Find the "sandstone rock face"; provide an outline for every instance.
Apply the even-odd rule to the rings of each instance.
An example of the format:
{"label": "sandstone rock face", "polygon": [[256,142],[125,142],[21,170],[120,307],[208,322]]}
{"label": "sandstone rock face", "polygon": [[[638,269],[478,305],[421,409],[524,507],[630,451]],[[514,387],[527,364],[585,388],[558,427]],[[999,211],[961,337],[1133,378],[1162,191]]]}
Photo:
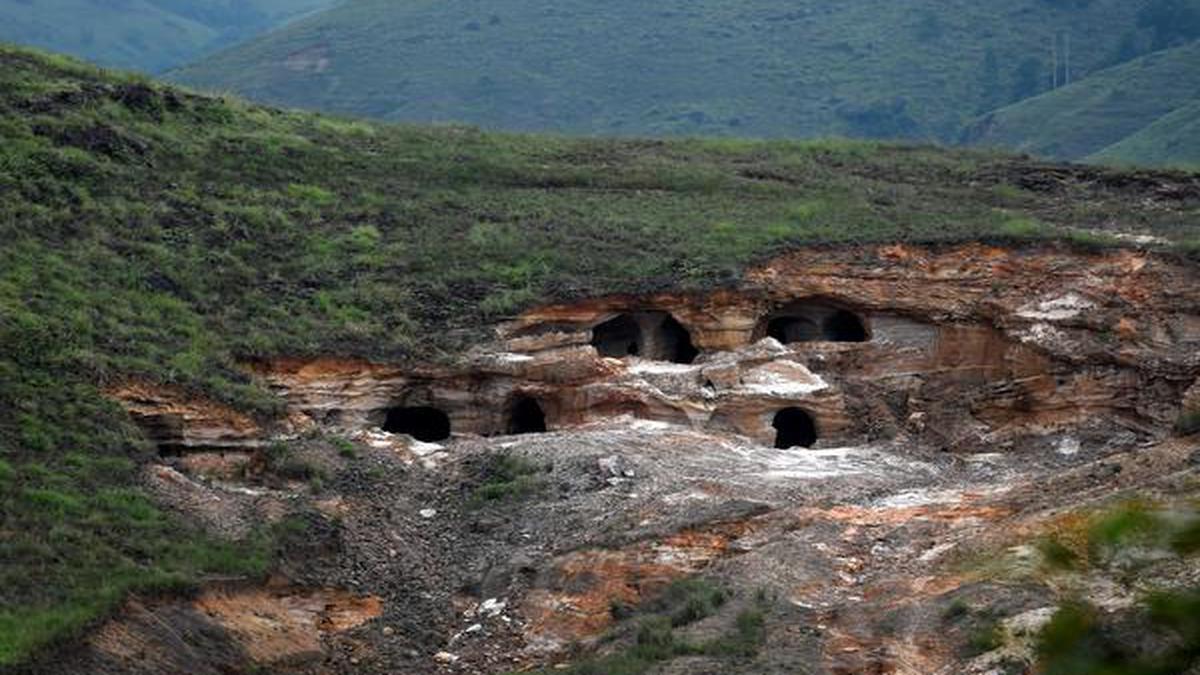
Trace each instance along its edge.
{"label": "sandstone rock face", "polygon": [[169,451],[190,451],[220,449],[252,449],[262,446],[270,431],[251,417],[228,406],[196,397],[175,388],[144,382],[128,382],[109,389],[105,393],[122,404],[133,418],[162,449]]}
{"label": "sandstone rock face", "polygon": [[382,615],[381,599],[333,589],[309,589],[284,587],[248,589],[212,587],[190,601],[134,599],[123,609],[121,618],[110,620],[88,637],[81,651],[61,665],[64,669],[90,672],[189,673],[204,675],[244,671],[248,662],[253,668],[301,672],[321,663],[326,657],[325,637],[347,632]]}
{"label": "sandstone rock face", "polygon": [[[287,400],[294,422],[353,431],[381,426],[390,408],[426,405],[446,412],[455,434],[492,436],[509,431],[514,401],[535,398],[551,429],[563,429],[623,415],[735,432],[769,445],[774,440],[773,415],[784,407],[800,407],[814,418],[822,446],[907,432],[961,451],[1098,418],[1155,438],[1168,433],[1187,388],[1200,370],[1200,287],[1196,271],[1144,253],[1125,251],[1086,254],[1051,250],[1013,250],[971,245],[939,249],[903,246],[796,252],[751,271],[740,289],[646,297],[612,297],[538,308],[499,328],[496,343],[481,346],[451,367],[405,367],[334,358],[300,361],[289,359],[253,364],[254,371]],[[693,363],[672,363],[639,357],[603,358],[591,344],[594,327],[625,315],[642,330],[653,330],[664,311],[686,329],[700,353]],[[794,331],[814,330],[814,339],[783,344],[768,336],[774,319],[795,313]],[[864,341],[834,341],[827,329],[834,312],[850,316],[862,326]],[[653,335],[640,337],[642,346],[656,344]]]}

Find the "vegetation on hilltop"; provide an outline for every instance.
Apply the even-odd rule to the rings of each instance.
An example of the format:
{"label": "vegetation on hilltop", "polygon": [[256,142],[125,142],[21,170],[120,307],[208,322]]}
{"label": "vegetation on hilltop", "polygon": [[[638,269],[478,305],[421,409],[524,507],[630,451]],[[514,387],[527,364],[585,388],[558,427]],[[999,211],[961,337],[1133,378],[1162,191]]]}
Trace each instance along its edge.
{"label": "vegetation on hilltop", "polygon": [[1200,97],[1192,102],[1173,111],[1135,133],[1104,149],[1086,158],[1097,163],[1166,166],[1200,168]]}
{"label": "vegetation on hilltop", "polygon": [[120,2],[110,0],[0,0],[0,40],[10,40],[77,55],[105,65],[139,69],[146,72],[160,72],[251,37],[301,15],[331,6],[336,0],[130,0]]}
{"label": "vegetation on hilltop", "polygon": [[1200,145],[1195,132],[1196,107],[1200,102],[1200,45],[1199,41],[1152,54],[1096,74],[1067,86],[991,113],[977,121],[967,133],[966,140],[972,144],[1013,148],[1050,157],[1131,163],[1157,163],[1182,164],[1200,162]]}
{"label": "vegetation on hilltop", "polygon": [[133,376],[186,387],[264,414],[278,405],[236,368],[241,357],[332,352],[394,358],[432,357],[483,334],[486,323],[538,301],[578,294],[665,288],[702,288],[729,282],[750,262],[790,246],[835,242],[924,241],[1069,236],[1069,228],[1101,229],[1113,223],[1185,242],[1198,236],[1200,177],[1182,173],[1132,173],[1037,164],[1006,155],[848,141],[797,142],[597,140],[490,134],[467,128],[375,125],[253,106],[235,100],[197,96],[132,76],[106,73],[71,60],[0,47],[0,356],[0,665],[17,662],[110,609],[129,589],[177,587],[210,572],[256,574],[267,562],[261,539],[236,551],[179,528],[136,488],[135,471],[148,452],[122,412],[100,395],[100,387]]}
{"label": "vegetation on hilltop", "polygon": [[1051,84],[1050,47],[1058,34],[1075,34],[1071,68],[1075,78],[1146,51],[1159,33],[1157,15],[1138,25],[1138,11],[1163,0],[1019,0],[1007,3],[919,0],[901,3],[872,0],[748,0],[737,3],[703,0],[660,2],[558,0],[432,1],[354,0],[177,71],[173,76],[188,84],[237,92],[266,102],[387,119],[424,122],[453,121],[511,130],[617,134],[808,137],[834,134],[878,138],[956,138],[965,123],[979,113],[1045,91]]}

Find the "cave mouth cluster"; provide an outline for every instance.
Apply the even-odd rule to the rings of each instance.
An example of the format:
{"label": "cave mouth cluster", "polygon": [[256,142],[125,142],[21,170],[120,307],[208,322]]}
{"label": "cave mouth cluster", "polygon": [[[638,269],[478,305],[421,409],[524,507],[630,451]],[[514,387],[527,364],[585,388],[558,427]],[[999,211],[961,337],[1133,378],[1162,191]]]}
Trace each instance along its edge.
{"label": "cave mouth cluster", "polygon": [[[642,362],[687,365],[695,364],[702,354],[694,344],[690,330],[670,312],[659,308],[615,313],[602,317],[588,327],[588,342],[598,357],[614,359],[635,358]],[[796,343],[861,343],[870,341],[871,336],[866,319],[855,311],[821,300],[801,300],[780,305],[762,316],[751,335],[753,342],[769,337],[784,345]],[[406,434],[423,443],[449,440],[452,430],[451,417],[434,404],[400,405],[386,409],[380,427],[390,433]],[[504,419],[495,426],[496,433],[512,435],[543,433],[553,428],[553,420],[546,411],[552,407],[535,393],[517,392],[504,407]],[[779,449],[810,448],[819,440],[818,423],[811,412],[795,405],[786,405],[774,412],[771,422],[775,437],[774,446]]]}

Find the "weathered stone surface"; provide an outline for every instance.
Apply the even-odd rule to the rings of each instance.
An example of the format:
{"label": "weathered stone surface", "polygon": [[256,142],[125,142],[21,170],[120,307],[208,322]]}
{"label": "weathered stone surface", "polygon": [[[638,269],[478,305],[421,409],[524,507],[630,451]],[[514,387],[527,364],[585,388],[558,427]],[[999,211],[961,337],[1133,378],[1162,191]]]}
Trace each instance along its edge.
{"label": "weathered stone surface", "polygon": [[[385,599],[380,621],[396,630],[323,634],[327,661],[304,672],[498,673],[555,663],[572,644],[595,645],[614,625],[613,606],[640,603],[677,577],[701,574],[731,589],[730,606],[693,630],[712,638],[759,592],[774,598],[762,652],[737,665],[699,655],[664,666],[663,672],[742,673],[885,673],[916,675],[993,672],[1002,657],[1029,664],[1029,633],[1078,583],[1108,610],[1132,606],[1141,592],[1087,570],[1063,590],[1038,574],[1035,540],[1119,495],[1150,494],[1164,500],[1192,498],[1198,469],[1195,439],[1173,435],[1181,409],[1200,401],[1200,271],[1162,257],[1131,251],[1081,253],[1052,248],[1019,250],[967,245],[864,247],[795,252],[754,269],[739,287],[717,292],[605,298],[532,309],[450,366],[395,365],[336,358],[262,361],[247,367],[287,401],[288,419],[252,430],[198,402],[142,391],[131,408],[146,416],[167,411],[205,431],[178,430],[175,438],[218,438],[336,430],[356,442],[353,459],[328,452],[323,493],[268,491],[195,478],[222,463],[207,453],[148,470],[146,482],[158,499],[218,535],[232,537],[297,510],[308,512],[321,537],[284,565],[297,585],[348,588]],[[692,364],[597,356],[590,328],[626,312],[669,311],[703,352]],[[862,319],[866,342],[781,342],[765,336],[781,308],[815,308],[814,325],[844,308]],[[1004,652],[966,660],[967,629],[944,619],[953,606],[963,603],[997,612],[1016,637]],[[391,406],[427,406],[447,412],[455,434],[444,442],[422,443],[378,429]],[[812,449],[774,449],[774,415],[786,406],[807,410],[820,437]],[[480,503],[496,459],[509,454],[536,468],[518,492]],[[508,436],[512,402],[522,395],[536,398],[550,431]],[[1200,573],[1189,562],[1145,575],[1144,583],[1192,583]],[[1005,566],[1000,581],[979,571],[992,564]]]}
{"label": "weathered stone surface", "polygon": [[198,397],[172,387],[143,382],[129,382],[108,389],[105,393],[120,402],[151,439],[165,449],[174,450],[255,448],[263,444],[270,432],[252,417],[225,405]]}

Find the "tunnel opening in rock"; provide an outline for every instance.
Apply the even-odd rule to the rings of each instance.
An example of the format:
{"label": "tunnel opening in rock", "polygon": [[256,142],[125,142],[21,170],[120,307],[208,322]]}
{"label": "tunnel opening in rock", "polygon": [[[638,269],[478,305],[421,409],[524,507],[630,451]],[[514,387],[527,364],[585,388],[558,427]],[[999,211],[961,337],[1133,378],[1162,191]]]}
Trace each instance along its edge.
{"label": "tunnel opening in rock", "polygon": [[659,340],[660,344],[660,359],[676,363],[689,364],[695,361],[699,353],[692,342],[689,332],[676,320],[668,314],[660,326]]}
{"label": "tunnel opening in rock", "polygon": [[641,329],[638,322],[631,315],[622,315],[598,325],[593,330],[593,337],[591,343],[597,350],[601,356],[613,358],[622,358],[628,356],[637,356],[640,351],[640,346],[642,339]]}
{"label": "tunnel opening in rock", "polygon": [[868,337],[866,329],[860,317],[848,310],[838,310],[826,319],[824,325],[824,334],[827,341],[840,342],[866,342]]}
{"label": "tunnel opening in rock", "polygon": [[811,448],[816,442],[818,437],[815,422],[808,412],[800,408],[790,407],[777,412],[773,421],[773,426],[776,430],[775,447],[779,449],[787,449],[796,447]]}
{"label": "tunnel opening in rock", "polygon": [[870,337],[863,318],[854,312],[817,301],[801,301],[779,308],[764,317],[756,331],[757,338],[770,337],[784,344],[811,342],[866,342]]}
{"label": "tunnel opening in rock", "polygon": [[815,322],[805,318],[789,316],[773,318],[768,324],[767,335],[784,344],[799,342],[809,342],[818,340],[821,334]]}
{"label": "tunnel opening in rock", "polygon": [[619,315],[598,325],[593,328],[591,344],[602,357],[621,358],[632,356],[684,364],[692,363],[699,354],[687,329],[667,312],[652,311]]}
{"label": "tunnel opening in rock", "polygon": [[516,401],[512,408],[508,426],[508,433],[514,435],[522,434],[541,433],[547,431],[544,411],[540,403],[532,397],[522,397]]}
{"label": "tunnel opening in rock", "polygon": [[435,442],[449,439],[451,431],[451,424],[448,416],[442,411],[432,407],[424,406],[420,407],[397,407],[388,411],[382,429],[390,433],[406,434],[422,442]]}

